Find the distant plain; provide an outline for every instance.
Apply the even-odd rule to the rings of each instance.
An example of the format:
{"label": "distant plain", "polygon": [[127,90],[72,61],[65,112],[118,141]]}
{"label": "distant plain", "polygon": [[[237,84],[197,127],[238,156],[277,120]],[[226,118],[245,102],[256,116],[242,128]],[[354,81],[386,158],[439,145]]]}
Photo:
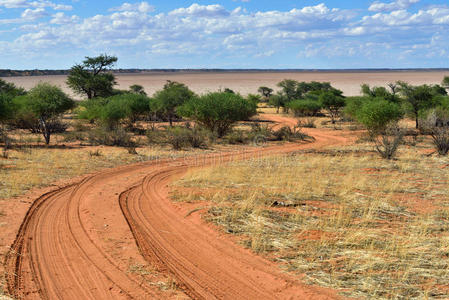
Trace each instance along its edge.
{"label": "distant plain", "polygon": [[[130,85],[137,84],[142,85],[149,95],[162,88],[165,82],[169,80],[181,82],[186,84],[194,91],[198,93],[203,93],[220,89],[229,88],[244,95],[251,93],[257,93],[258,86],[266,86],[275,88],[277,83],[285,79],[293,79],[299,81],[312,81],[331,82],[333,86],[343,91],[346,96],[355,96],[360,94],[360,84],[366,83],[375,86],[386,86],[388,83],[402,80],[414,85],[425,84],[439,84],[442,80],[449,72],[439,71],[382,71],[376,72],[373,71],[369,72],[191,72],[159,72],[136,74],[117,74],[118,89],[127,89]],[[72,94],[70,90],[65,84],[66,76],[62,75],[56,75],[52,76],[14,77],[3,78],[27,89],[31,88],[40,81],[50,82],[59,85],[67,92]]]}

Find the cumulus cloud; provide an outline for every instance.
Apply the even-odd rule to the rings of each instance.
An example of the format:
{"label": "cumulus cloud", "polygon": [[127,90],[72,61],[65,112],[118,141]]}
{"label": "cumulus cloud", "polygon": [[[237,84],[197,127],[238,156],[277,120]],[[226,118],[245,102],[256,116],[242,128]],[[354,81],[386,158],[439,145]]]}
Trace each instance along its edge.
{"label": "cumulus cloud", "polygon": [[35,9],[26,9],[21,15],[22,18],[26,20],[33,21],[43,17],[47,16],[47,12],[42,8],[39,8]]}
{"label": "cumulus cloud", "polygon": [[186,8],[179,8],[174,10],[169,13],[171,15],[186,16],[209,17],[217,17],[228,16],[230,13],[222,6],[217,4],[215,5],[206,5],[206,6],[194,3],[190,7]]}
{"label": "cumulus cloud", "polygon": [[2,6],[6,8],[41,8],[50,7],[56,10],[71,10],[74,8],[70,5],[60,4],[57,4],[47,0],[35,0],[31,1],[27,0],[0,0],[0,6]]}
{"label": "cumulus cloud", "polygon": [[[449,41],[443,37],[449,35],[449,7],[428,7],[415,12],[408,11],[407,7],[418,0],[398,1],[388,3],[375,2],[369,7],[373,12],[366,12],[362,16],[360,11],[340,9],[329,7],[323,3],[317,5],[301,7],[286,11],[276,10],[249,12],[241,8],[230,10],[219,4],[206,5],[194,4],[164,13],[151,13],[154,9],[148,2],[126,3],[112,9],[107,13],[85,18],[68,15],[62,12],[53,13],[47,21],[19,27],[21,32],[14,40],[7,41],[10,51],[25,53],[40,48],[50,51],[54,49],[71,49],[66,53],[93,51],[129,51],[130,46],[143,57],[184,57],[188,55],[202,61],[207,57],[243,57],[247,59],[263,59],[263,57],[277,57],[286,51],[294,51],[300,58],[352,56],[368,58],[381,57],[378,61],[421,54],[433,53],[434,57],[449,55]],[[27,22],[46,16],[45,7],[50,7],[46,1],[38,1],[48,5],[44,7],[26,6],[20,19],[0,20],[0,24]],[[0,0],[0,5],[24,5],[32,2],[18,0],[10,1]],[[377,5],[375,12],[373,5]],[[391,54],[383,56],[387,52]]]}
{"label": "cumulus cloud", "polygon": [[379,12],[383,11],[391,11],[410,8],[409,7],[412,5],[419,2],[421,0],[397,0],[389,3],[379,2],[377,1],[371,4],[370,8],[369,6],[369,11]]}
{"label": "cumulus cloud", "polygon": [[121,6],[110,9],[110,11],[137,11],[143,13],[147,13],[152,12],[154,11],[154,7],[147,2],[133,3],[133,4],[124,2]]}
{"label": "cumulus cloud", "polygon": [[52,18],[50,21],[51,24],[71,24],[76,23],[79,19],[79,17],[75,15],[71,16],[68,16],[66,15],[62,12],[58,12],[52,16]]}

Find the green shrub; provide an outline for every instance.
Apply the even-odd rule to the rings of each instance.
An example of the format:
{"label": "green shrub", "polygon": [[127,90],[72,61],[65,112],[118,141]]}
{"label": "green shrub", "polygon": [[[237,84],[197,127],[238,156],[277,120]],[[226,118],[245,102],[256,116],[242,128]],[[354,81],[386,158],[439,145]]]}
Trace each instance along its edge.
{"label": "green shrub", "polygon": [[339,116],[340,112],[343,108],[345,105],[345,101],[343,97],[336,95],[334,92],[330,91],[329,92],[325,92],[320,95],[319,100],[323,108],[327,110],[331,116],[332,124],[335,124],[336,120],[334,119]]}
{"label": "green shrub", "polygon": [[50,138],[52,133],[60,132],[62,127],[59,119],[64,112],[75,107],[75,102],[71,99],[57,86],[47,83],[40,83],[31,89],[27,95],[14,98],[13,103],[16,113],[15,120],[26,120],[31,128],[36,127],[36,121],[40,132],[43,134],[46,144],[50,144]]}
{"label": "green shrub", "polygon": [[345,117],[349,118],[353,120],[357,120],[357,114],[360,110],[362,106],[369,101],[378,100],[380,99],[375,99],[368,97],[355,96],[353,97],[347,97],[345,100],[346,104],[344,109],[343,112],[345,116]]}
{"label": "green shrub", "polygon": [[377,134],[383,132],[392,122],[396,122],[402,118],[403,112],[400,106],[392,102],[385,100],[378,100],[369,101],[363,104],[359,111],[356,114],[358,121],[364,125],[371,134]]}
{"label": "green shrub", "polygon": [[179,109],[180,114],[191,119],[218,135],[218,137],[223,137],[232,127],[236,122],[240,121],[247,120],[257,113],[257,105],[244,99],[241,95],[222,92],[216,92],[193,98]]}
{"label": "green shrub", "polygon": [[167,81],[167,82],[162,90],[157,92],[150,103],[151,110],[155,113],[169,121],[171,127],[173,125],[172,123],[178,116],[177,109],[185,103],[194,97],[194,93],[185,85],[177,82]]}
{"label": "green shrub", "polygon": [[288,106],[292,109],[296,117],[305,116],[315,116],[320,111],[322,107],[320,103],[319,102],[314,100],[307,99],[305,100],[295,100],[289,103]]}
{"label": "green shrub", "polygon": [[9,99],[11,99],[15,97],[25,95],[26,93],[26,91],[22,88],[17,87],[15,84],[8,82],[2,79],[0,79],[0,95],[2,95]]}
{"label": "green shrub", "polygon": [[138,119],[148,115],[150,110],[149,103],[150,99],[142,94],[125,93],[107,98],[99,98],[87,100],[81,103],[77,113],[79,118],[88,120],[92,122],[97,121],[111,129],[116,128],[121,122],[126,120],[131,127]]}
{"label": "green shrub", "polygon": [[0,121],[6,120],[6,119],[10,117],[11,99],[4,94],[0,94]]}

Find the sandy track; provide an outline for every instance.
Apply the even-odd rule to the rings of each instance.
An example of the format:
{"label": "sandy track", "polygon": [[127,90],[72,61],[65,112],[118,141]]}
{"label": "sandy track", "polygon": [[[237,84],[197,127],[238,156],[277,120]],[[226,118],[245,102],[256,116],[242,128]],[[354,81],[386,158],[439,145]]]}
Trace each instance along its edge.
{"label": "sandy track", "polygon": [[[269,154],[287,153],[306,148],[318,148],[348,142],[337,131],[309,130],[316,140],[313,144],[290,144],[169,161],[144,163],[110,170],[87,178],[81,182],[44,195],[35,201],[25,218],[16,240],[6,258],[8,292],[20,299],[148,299],[161,298],[161,293],[140,283],[128,273],[121,259],[113,255],[107,245],[108,235],[98,233],[98,224],[109,217],[111,229],[109,235],[114,236],[114,231],[123,231],[128,224],[137,246],[128,251],[135,252],[140,251],[143,257],[161,270],[170,273],[191,297],[199,299],[323,299],[333,297],[328,291],[305,286],[295,279],[279,271],[276,266],[242,248],[198,221],[185,218],[185,214],[170,202],[167,184],[176,176],[180,176],[190,168]],[[264,116],[270,120],[291,125],[296,122],[292,119],[269,115]]]}

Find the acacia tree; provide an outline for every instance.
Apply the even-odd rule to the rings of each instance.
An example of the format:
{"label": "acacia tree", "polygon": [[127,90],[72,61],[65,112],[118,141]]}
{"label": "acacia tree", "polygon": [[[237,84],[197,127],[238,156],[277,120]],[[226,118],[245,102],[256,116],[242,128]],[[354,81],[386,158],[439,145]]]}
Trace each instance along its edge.
{"label": "acacia tree", "polygon": [[332,124],[336,124],[336,117],[338,117],[342,108],[345,106],[345,102],[344,98],[336,95],[332,92],[325,92],[320,95],[319,100],[323,108],[327,110],[331,116]]}
{"label": "acacia tree", "polygon": [[277,84],[282,90],[283,93],[286,97],[288,102],[292,101],[293,99],[294,101],[297,96],[297,88],[298,82],[294,80],[289,79],[285,79]]}
{"label": "acacia tree", "polygon": [[145,91],[143,86],[136,84],[129,86],[129,88],[131,93],[145,95],[143,96],[147,96],[147,93]]}
{"label": "acacia tree", "polygon": [[274,90],[270,88],[265,86],[261,86],[260,88],[259,86],[258,92],[264,97],[267,102],[268,100],[272,95],[273,91]]}
{"label": "acacia tree", "polygon": [[172,81],[168,81],[164,86],[163,90],[157,92],[154,97],[150,103],[151,110],[156,113],[160,114],[167,118],[171,126],[173,126],[173,121],[177,116],[176,112],[178,107],[184,104],[194,96],[194,93],[184,84]]}
{"label": "acacia tree", "polygon": [[277,94],[271,96],[269,100],[269,104],[273,106],[277,109],[277,113],[279,113],[280,107],[282,107],[286,105],[287,101],[286,96],[285,96],[281,93],[278,92]]}
{"label": "acacia tree", "polygon": [[113,95],[113,88],[116,83],[115,80],[115,76],[111,73],[107,71],[118,61],[117,57],[104,54],[96,57],[86,57],[82,64],[77,64],[71,68],[67,81],[68,86],[73,89],[75,93],[86,96],[90,99],[97,97],[107,97]]}
{"label": "acacia tree", "polygon": [[52,126],[53,121],[61,116],[65,112],[75,106],[75,102],[71,99],[57,86],[46,83],[40,83],[30,90],[26,96],[15,98],[13,101],[20,98],[21,101],[19,109],[27,113],[33,114],[39,121],[39,128],[43,135],[47,146],[50,142],[51,134],[54,132]]}
{"label": "acacia tree", "polygon": [[427,85],[416,86],[412,86],[407,83],[403,82],[397,82],[400,86],[400,90],[408,106],[409,113],[415,118],[416,129],[420,128],[419,127],[419,115],[420,111],[428,109],[432,107],[433,103],[433,99],[432,88]]}

